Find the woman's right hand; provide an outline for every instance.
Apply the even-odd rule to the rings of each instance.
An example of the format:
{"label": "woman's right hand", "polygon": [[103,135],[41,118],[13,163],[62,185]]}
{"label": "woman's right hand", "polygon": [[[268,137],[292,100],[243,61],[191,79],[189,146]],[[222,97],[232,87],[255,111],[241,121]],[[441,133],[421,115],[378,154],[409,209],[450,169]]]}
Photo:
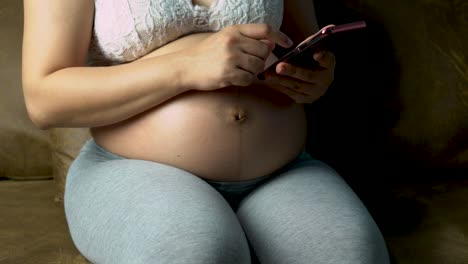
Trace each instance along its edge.
{"label": "woman's right hand", "polygon": [[184,50],[187,61],[187,71],[184,77],[190,89],[205,91],[214,90],[230,86],[247,86],[256,80],[256,75],[265,69],[265,62],[276,44],[286,48],[291,46],[292,42],[284,33],[274,30],[267,24],[241,24],[227,27],[202,41],[197,45],[191,48]]}

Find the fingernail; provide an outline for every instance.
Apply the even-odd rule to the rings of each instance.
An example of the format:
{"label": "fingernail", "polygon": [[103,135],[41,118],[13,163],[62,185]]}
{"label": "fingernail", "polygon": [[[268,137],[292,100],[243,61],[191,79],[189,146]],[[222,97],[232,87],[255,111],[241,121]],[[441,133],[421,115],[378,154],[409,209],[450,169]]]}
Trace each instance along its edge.
{"label": "fingernail", "polygon": [[289,46],[293,45],[293,41],[284,33],[283,34],[285,38],[285,40],[288,46],[289,44]]}

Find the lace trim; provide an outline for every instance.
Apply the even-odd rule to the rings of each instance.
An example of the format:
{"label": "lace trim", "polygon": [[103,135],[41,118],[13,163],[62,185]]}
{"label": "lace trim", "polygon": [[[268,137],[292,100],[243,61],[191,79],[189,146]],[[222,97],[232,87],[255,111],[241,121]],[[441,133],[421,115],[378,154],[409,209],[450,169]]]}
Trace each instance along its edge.
{"label": "lace trim", "polygon": [[283,0],[214,0],[210,7],[193,5],[192,0],[95,0],[95,14],[93,34],[89,50],[88,65],[107,65],[118,64],[132,61],[145,55],[155,49],[184,35],[196,32],[215,32],[234,24],[257,23],[268,23],[274,28],[279,29],[281,25],[283,12]]}

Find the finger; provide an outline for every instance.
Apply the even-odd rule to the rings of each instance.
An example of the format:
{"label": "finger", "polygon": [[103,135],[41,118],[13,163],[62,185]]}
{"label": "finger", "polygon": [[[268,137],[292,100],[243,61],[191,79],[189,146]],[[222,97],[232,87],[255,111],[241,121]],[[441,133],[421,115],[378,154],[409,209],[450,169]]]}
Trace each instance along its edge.
{"label": "finger", "polygon": [[255,75],[263,71],[265,66],[265,61],[256,56],[248,54],[246,54],[240,58],[241,59],[237,61],[237,67],[251,73],[251,74],[255,74]]}
{"label": "finger", "polygon": [[287,88],[277,85],[275,86],[268,86],[271,88],[277,91],[286,95],[292,99],[297,103],[303,103],[301,104],[308,103],[312,103],[321,97],[317,94],[307,95],[299,93]]}
{"label": "finger", "polygon": [[320,51],[316,53],[315,53],[313,57],[317,61],[321,67],[328,68],[326,69],[334,68],[336,63],[336,59],[334,53],[333,53],[329,51]]}
{"label": "finger", "polygon": [[317,79],[320,72],[324,70],[325,69],[320,69],[320,68],[316,70],[308,69],[301,68],[290,64],[289,63],[281,62],[276,67],[276,72],[281,75],[283,76],[287,76],[295,78],[308,83],[315,83]]}
{"label": "finger", "polygon": [[313,93],[307,94],[302,93],[288,88],[280,85],[275,85],[271,86],[268,87],[270,87],[277,91],[287,95],[288,96],[298,103],[312,103],[321,97],[325,93],[323,89],[316,90],[315,89]]}
{"label": "finger", "polygon": [[259,40],[264,43],[268,46],[269,50],[269,54],[270,53],[274,50],[275,46],[275,43],[271,42],[273,41],[267,40]]}
{"label": "finger", "polygon": [[267,75],[267,86],[282,93],[287,95],[293,99],[298,103],[312,103],[325,94],[327,89],[323,87],[319,87],[313,84],[301,83],[296,82],[296,85],[291,85],[291,82],[285,82],[283,79],[286,77],[274,75],[275,74],[271,73],[267,74]]}
{"label": "finger", "polygon": [[240,33],[244,36],[258,40],[265,39],[269,40],[281,46],[286,48],[290,47],[293,43],[291,39],[285,34],[280,31],[272,29],[268,24],[241,24],[237,25]]}
{"label": "finger", "polygon": [[283,62],[277,65],[277,70],[282,77],[294,80],[300,80],[301,82],[300,87],[305,87],[305,89],[314,88],[326,88],[330,86],[334,79],[334,68],[328,68],[308,69],[302,68]]}
{"label": "finger", "polygon": [[292,99],[296,102],[302,101],[303,98],[306,97],[305,95],[298,93],[288,88],[284,87],[280,85],[271,85],[267,87],[269,87],[281,93],[286,95]]}
{"label": "finger", "polygon": [[247,38],[241,42],[240,47],[243,52],[257,57],[263,60],[265,60],[271,52],[272,48],[270,46],[275,44],[270,41],[266,40],[260,41],[249,38]]}
{"label": "finger", "polygon": [[267,81],[271,82],[273,86],[275,85],[279,85],[293,92],[297,93],[301,95],[306,96],[308,95],[306,91],[311,91],[309,90],[313,89],[313,84],[301,82],[292,78],[291,78],[284,76],[276,76],[272,74],[268,74],[267,77]]}

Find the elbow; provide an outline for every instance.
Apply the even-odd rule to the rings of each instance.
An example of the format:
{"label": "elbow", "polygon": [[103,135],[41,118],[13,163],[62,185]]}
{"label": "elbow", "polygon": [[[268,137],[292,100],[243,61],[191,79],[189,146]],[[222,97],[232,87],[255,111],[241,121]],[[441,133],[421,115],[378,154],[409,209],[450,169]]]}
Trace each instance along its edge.
{"label": "elbow", "polygon": [[42,130],[46,130],[53,127],[53,124],[51,116],[50,111],[47,107],[47,103],[41,98],[42,96],[26,85],[23,85],[23,89],[26,109],[29,118],[35,126]]}
{"label": "elbow", "polygon": [[26,100],[26,108],[29,118],[35,126],[42,130],[46,130],[53,127],[52,123],[49,116],[46,112],[40,105],[38,102],[34,102],[34,100]]}
{"label": "elbow", "polygon": [[30,119],[35,126],[42,130],[47,130],[51,128],[53,128],[53,126],[43,120],[42,120],[38,118],[34,117],[31,114],[29,115]]}

